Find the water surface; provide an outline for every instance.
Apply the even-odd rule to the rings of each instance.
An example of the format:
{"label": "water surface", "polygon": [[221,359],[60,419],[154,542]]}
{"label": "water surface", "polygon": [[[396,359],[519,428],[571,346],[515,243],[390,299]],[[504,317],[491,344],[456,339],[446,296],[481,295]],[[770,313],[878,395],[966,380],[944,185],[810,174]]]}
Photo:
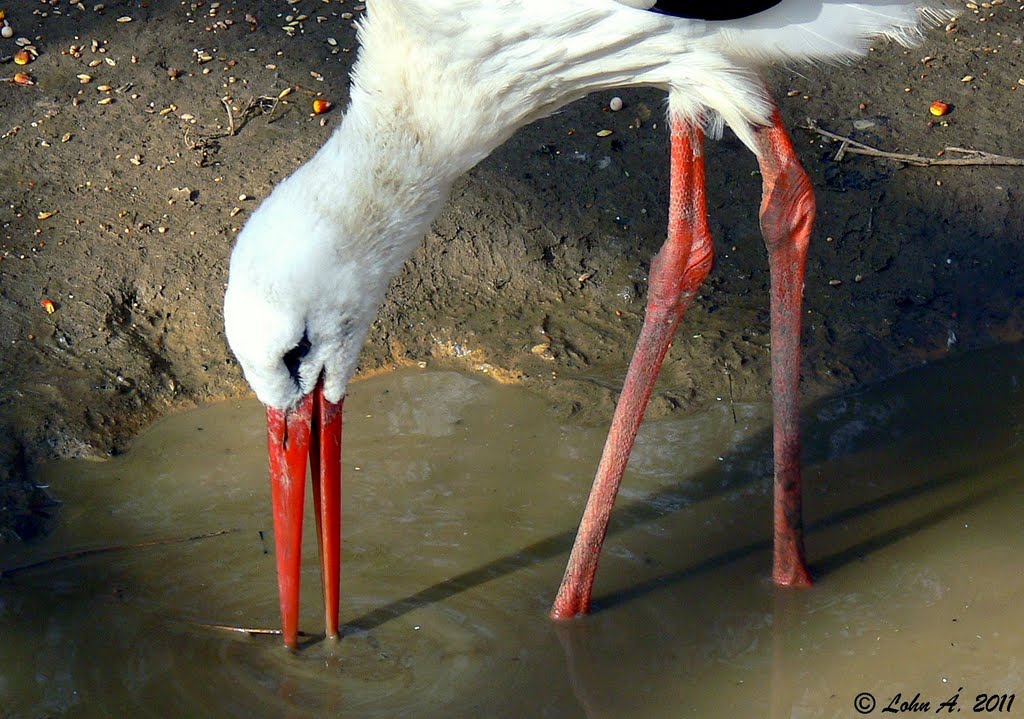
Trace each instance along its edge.
{"label": "water surface", "polygon": [[[342,612],[346,635],[339,644],[313,638],[297,656],[281,648],[276,638],[225,633],[206,624],[275,628],[278,621],[262,408],[254,401],[222,404],[164,419],[136,441],[130,453],[107,462],[66,462],[47,467],[39,479],[66,502],[60,529],[39,543],[7,550],[0,562],[7,569],[71,552],[233,530],[208,539],[128,548],[55,561],[0,579],[0,717],[208,716],[485,717],[854,717],[857,694],[872,693],[878,714],[897,694],[936,706],[959,692],[958,708],[970,715],[978,693],[1024,694],[1024,524],[1024,346],[970,353],[804,411],[809,556],[819,582],[811,591],[779,591],[770,584],[770,408],[721,402],[700,415],[644,425],[624,485],[598,578],[594,616],[558,625],[546,618],[590,483],[605,431],[563,424],[532,394],[454,373],[406,371],[355,384],[345,409]],[[315,543],[308,523],[301,629],[323,631]],[[1009,713],[1024,713],[1024,697],[1017,697]]]}

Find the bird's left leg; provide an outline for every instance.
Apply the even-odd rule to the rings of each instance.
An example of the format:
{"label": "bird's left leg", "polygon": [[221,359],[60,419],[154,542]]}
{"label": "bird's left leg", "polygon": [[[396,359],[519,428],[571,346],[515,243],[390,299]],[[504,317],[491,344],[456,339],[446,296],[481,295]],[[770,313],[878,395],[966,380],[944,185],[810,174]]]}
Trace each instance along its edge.
{"label": "bird's left leg", "polygon": [[618,402],[594,482],[560,588],[551,611],[552,618],[569,618],[588,612],[597,564],[615,499],[640,423],[662,362],[677,326],[711,268],[713,249],[706,216],[702,132],[698,126],[673,118],[671,136],[671,179],[668,238],[651,264],[646,315]]}
{"label": "bird's left leg", "polygon": [[777,585],[803,587],[813,584],[806,564],[803,536],[799,414],[800,345],[802,316],[802,296],[806,258],[815,212],[815,201],[810,181],[795,152],[777,109],[774,109],[770,125],[756,130],[757,154],[763,181],[763,196],[760,211],[761,229],[768,252],[771,283],[771,347],[774,447],[774,551],[773,580]]}

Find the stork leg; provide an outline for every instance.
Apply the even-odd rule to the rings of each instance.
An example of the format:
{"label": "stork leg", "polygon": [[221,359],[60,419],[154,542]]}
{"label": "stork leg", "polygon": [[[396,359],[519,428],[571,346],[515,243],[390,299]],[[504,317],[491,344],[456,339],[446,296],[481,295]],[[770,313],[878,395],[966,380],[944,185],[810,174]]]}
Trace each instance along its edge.
{"label": "stork leg", "polygon": [[673,119],[671,135],[671,172],[668,238],[651,265],[646,315],[618,402],[594,482],[560,588],[551,611],[552,618],[563,619],[586,613],[589,609],[594,578],[612,507],[644,412],[662,362],[677,326],[711,268],[713,249],[706,216],[702,132],[698,127]]}
{"label": "stork leg", "polygon": [[763,180],[763,196],[760,211],[761,229],[768,252],[771,283],[771,353],[774,436],[774,548],[773,581],[782,586],[807,587],[813,583],[806,564],[803,537],[799,416],[800,343],[802,318],[802,295],[806,258],[815,211],[815,202],[810,180],[799,162],[777,109],[773,113],[771,125],[757,130],[759,163]]}
{"label": "stork leg", "polygon": [[330,637],[338,637],[340,562],[340,511],[341,489],[340,462],[342,426],[342,402],[332,403],[323,398],[322,387],[320,384],[294,408],[286,411],[268,407],[267,414],[271,484],[282,630],[285,645],[292,649],[297,649],[303,505],[307,463],[307,456],[311,466],[314,505],[318,535],[324,596],[326,633]]}

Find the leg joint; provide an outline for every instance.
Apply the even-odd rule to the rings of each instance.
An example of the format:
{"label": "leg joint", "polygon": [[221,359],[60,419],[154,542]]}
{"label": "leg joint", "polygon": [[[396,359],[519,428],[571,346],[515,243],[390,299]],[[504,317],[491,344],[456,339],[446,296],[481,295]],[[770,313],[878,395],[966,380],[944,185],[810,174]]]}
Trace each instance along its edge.
{"label": "leg joint", "polygon": [[775,168],[776,172],[773,176],[764,175],[763,197],[760,212],[760,221],[763,237],[770,253],[782,249],[787,245],[800,252],[806,251],[815,214],[815,197],[809,176],[794,155],[789,157],[785,163]]}
{"label": "leg joint", "polygon": [[698,235],[688,249],[687,253],[682,256],[666,245],[652,261],[649,284],[648,308],[671,308],[679,306],[683,308],[689,305],[711,270],[713,262],[713,246],[709,235]]}

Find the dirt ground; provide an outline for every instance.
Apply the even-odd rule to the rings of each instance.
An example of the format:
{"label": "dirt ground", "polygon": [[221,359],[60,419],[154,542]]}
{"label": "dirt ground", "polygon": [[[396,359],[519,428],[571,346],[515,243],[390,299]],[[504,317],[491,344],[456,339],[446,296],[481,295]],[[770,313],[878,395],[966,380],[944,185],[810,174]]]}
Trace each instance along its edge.
{"label": "dirt ground", "polygon": [[[0,541],[30,538],[53,516],[50,497],[32,485],[32,468],[49,457],[102,456],[121,451],[139,430],[163,412],[249,392],[223,338],[221,306],[233,236],[272,186],[312,154],[338,124],[347,99],[347,73],[356,51],[352,21],[365,9],[351,0],[71,2],[6,0],[0,4],[15,34],[0,41],[0,75],[27,72],[35,84],[0,83],[0,487]],[[933,30],[915,50],[882,44],[854,66],[782,68],[766,73],[818,192],[818,219],[806,283],[804,390],[807,400],[875,380],[953,351],[1024,337],[1023,167],[917,167],[848,153],[836,160],[837,145],[802,127],[808,121],[878,148],[936,158],[948,145],[1024,157],[1024,13],[1017,0],[968,9],[954,26]],[[643,315],[647,265],[663,239],[667,200],[667,143],[660,92],[621,92],[624,109],[610,113],[608,96],[592,96],[522,131],[457,185],[449,206],[393,286],[362,357],[363,372],[409,363],[456,367],[522,383],[550,398],[554,412],[584,422],[607,422]],[[699,409],[721,397],[757,401],[768,398],[767,262],[757,227],[760,186],[753,157],[729,134],[708,147],[709,212],[716,243],[716,268],[678,334],[648,416]],[[21,37],[39,53],[24,68],[12,62]],[[335,104],[324,116],[309,112],[316,95]],[[953,105],[944,119],[928,114],[936,99]]]}

